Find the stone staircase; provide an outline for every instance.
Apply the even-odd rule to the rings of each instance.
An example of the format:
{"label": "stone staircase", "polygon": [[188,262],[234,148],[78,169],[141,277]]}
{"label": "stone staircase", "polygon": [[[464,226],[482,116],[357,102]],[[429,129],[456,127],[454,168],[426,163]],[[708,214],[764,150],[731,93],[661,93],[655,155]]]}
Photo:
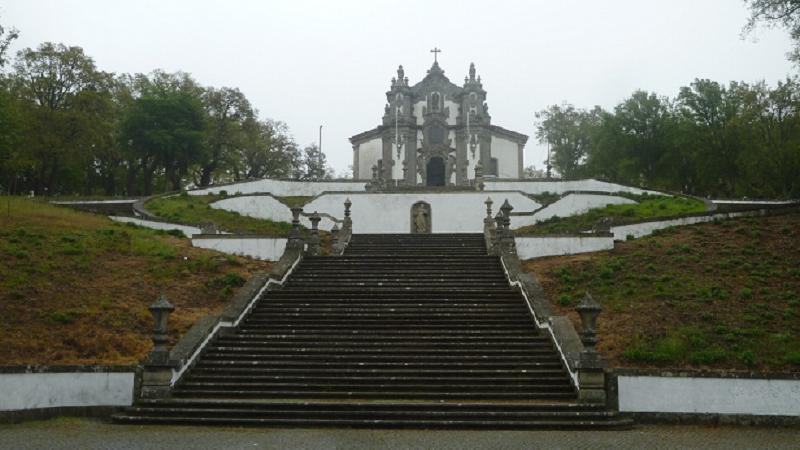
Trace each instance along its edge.
{"label": "stone staircase", "polygon": [[138,401],[135,406],[113,417],[118,423],[151,423],[297,426],[517,428],[602,428],[630,426],[630,421],[599,405],[577,404],[577,393],[551,340],[536,328],[521,294],[510,287],[497,257],[487,256],[482,234],[437,234],[433,235],[354,235],[343,257],[306,257],[281,289],[267,292],[238,327],[217,335],[175,387],[170,398]]}

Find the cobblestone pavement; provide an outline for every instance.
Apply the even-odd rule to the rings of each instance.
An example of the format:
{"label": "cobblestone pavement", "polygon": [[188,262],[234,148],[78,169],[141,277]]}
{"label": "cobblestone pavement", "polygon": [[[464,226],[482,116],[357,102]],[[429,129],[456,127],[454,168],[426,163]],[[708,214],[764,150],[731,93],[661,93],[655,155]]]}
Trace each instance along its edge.
{"label": "cobblestone pavement", "polygon": [[380,449],[514,449],[519,448],[576,449],[680,449],[691,448],[714,449],[800,449],[800,430],[789,428],[723,427],[691,426],[663,426],[641,425],[626,431],[475,431],[431,430],[380,430],[224,428],[115,425],[95,420],[62,418],[53,420],[11,425],[0,425],[0,449],[138,449],[348,449],[357,448]]}

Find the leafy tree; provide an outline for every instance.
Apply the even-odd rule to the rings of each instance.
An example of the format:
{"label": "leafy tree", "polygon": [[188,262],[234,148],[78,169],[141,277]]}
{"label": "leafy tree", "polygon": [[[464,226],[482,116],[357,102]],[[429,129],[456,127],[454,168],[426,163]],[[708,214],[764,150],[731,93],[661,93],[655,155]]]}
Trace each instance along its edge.
{"label": "leafy tree", "polygon": [[581,176],[582,170],[591,145],[590,133],[592,128],[598,121],[601,111],[598,107],[591,111],[577,109],[572,105],[566,103],[562,105],[554,105],[549,108],[535,114],[538,121],[536,135],[540,143],[547,143],[550,147],[552,165],[564,178],[573,178]]}
{"label": "leafy tree", "polygon": [[208,129],[206,134],[208,150],[200,164],[200,175],[197,184],[204,187],[210,184],[215,173],[219,170],[228,167],[222,167],[227,163],[231,163],[240,149],[245,145],[247,139],[244,128],[245,121],[255,119],[255,114],[249,102],[240,90],[232,88],[223,88],[219,89],[209,88],[204,91],[203,101],[208,117]]}
{"label": "leafy tree", "polygon": [[772,27],[781,27],[788,30],[792,39],[795,41],[795,48],[790,51],[787,56],[791,60],[795,62],[800,62],[800,0],[744,0],[750,10],[751,14],[745,27],[743,32],[748,33],[752,31],[760,24]]}
{"label": "leafy tree", "polygon": [[7,62],[6,55],[8,49],[13,41],[18,38],[19,34],[18,30],[12,28],[8,29],[4,27],[0,23],[0,70],[5,66]]}
{"label": "leafy tree", "polygon": [[80,47],[67,47],[62,44],[44,43],[35,50],[28,48],[18,52],[11,80],[13,93],[21,100],[25,127],[23,145],[31,163],[26,170],[30,187],[38,193],[55,193],[80,187],[85,184],[85,167],[92,158],[92,151],[101,143],[97,140],[111,131],[107,117],[108,88],[111,80],[110,75],[97,70],[92,59],[84,54]]}
{"label": "leafy tree", "polygon": [[287,125],[279,121],[265,120],[258,120],[254,118],[250,118],[243,123],[243,129],[245,141],[237,156],[233,165],[234,178],[237,182],[242,179],[273,178],[299,178],[302,174],[302,154],[289,133]]}
{"label": "leafy tree", "polygon": [[182,186],[182,179],[188,172],[190,165],[203,159],[205,147],[204,136],[206,128],[205,113],[199,99],[186,92],[174,91],[145,95],[133,101],[122,122],[120,135],[121,139],[138,159],[143,173],[144,192],[147,196],[151,193],[153,176],[157,168],[163,169],[172,190],[180,190]]}
{"label": "leafy tree", "polygon": [[316,144],[311,144],[304,149],[303,154],[303,167],[302,173],[299,178],[303,180],[317,181],[320,180],[328,180],[333,178],[333,170],[327,164],[326,157]]}

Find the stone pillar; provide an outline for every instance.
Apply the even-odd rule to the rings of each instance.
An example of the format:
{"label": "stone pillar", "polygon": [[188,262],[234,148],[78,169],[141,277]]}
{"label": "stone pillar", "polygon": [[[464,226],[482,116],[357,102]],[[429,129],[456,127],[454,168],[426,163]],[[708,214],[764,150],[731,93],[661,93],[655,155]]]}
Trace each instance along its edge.
{"label": "stone pillar", "polygon": [[480,160],[484,168],[484,172],[490,168],[491,156],[491,135],[487,132],[482,130],[479,134],[479,144]]}
{"label": "stone pillar", "polygon": [[467,141],[468,137],[465,130],[456,131],[456,184],[460,186],[468,184],[468,180],[465,176],[467,172],[463,170],[468,164],[467,153]]}
{"label": "stone pillar", "polygon": [[290,209],[292,216],[292,229],[290,230],[289,237],[287,244],[288,248],[300,249],[301,251],[304,247],[304,243],[302,235],[300,228],[300,216],[304,209],[300,207],[294,207]]}
{"label": "stone pillar", "polygon": [[584,403],[605,404],[606,400],[605,381],[605,370],[608,362],[596,351],[595,346],[597,342],[596,331],[597,318],[603,308],[587,293],[576,307],[581,319],[582,329],[580,336],[584,349],[581,353],[577,362],[579,391],[579,400]]}
{"label": "stone pillar", "polygon": [[387,181],[392,179],[392,170],[393,168],[395,155],[393,154],[394,146],[394,141],[391,136],[385,134],[383,138],[382,155],[382,162],[381,173],[378,174],[379,178],[382,182],[382,186],[386,187],[388,185]]}
{"label": "stone pillar", "polygon": [[406,177],[406,185],[411,186],[417,186],[417,132],[415,128],[410,128],[405,131],[405,139],[404,144],[406,168],[407,168]]}
{"label": "stone pillar", "polygon": [[353,148],[353,179],[356,180],[360,179],[359,164],[360,160],[360,156],[359,151],[360,145],[355,145],[351,148]]}
{"label": "stone pillar", "polygon": [[154,320],[154,326],[151,338],[154,345],[153,349],[149,354],[143,366],[140,397],[150,399],[169,396],[173,371],[169,361],[169,351],[167,347],[167,327],[169,314],[174,310],[174,306],[170,304],[163,294],[148,308],[153,316]]}
{"label": "stone pillar", "polygon": [[310,232],[310,236],[307,251],[308,256],[318,256],[320,253],[320,239],[318,225],[321,219],[318,213],[316,211],[308,218],[311,222],[312,227]]}

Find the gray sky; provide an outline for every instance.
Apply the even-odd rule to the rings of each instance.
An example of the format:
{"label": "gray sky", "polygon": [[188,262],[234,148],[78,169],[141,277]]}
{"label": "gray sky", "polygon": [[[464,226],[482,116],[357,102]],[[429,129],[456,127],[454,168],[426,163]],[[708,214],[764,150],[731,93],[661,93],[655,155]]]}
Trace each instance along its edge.
{"label": "gray sky", "polygon": [[472,61],[482,78],[494,124],[530,135],[524,162],[541,168],[545,150],[534,141],[534,113],[554,103],[568,101],[580,107],[599,105],[609,109],[639,88],[671,97],[695,78],[707,78],[726,83],[731,80],[776,82],[796,70],[784,59],[791,42],[782,30],[762,30],[742,41],[739,34],[748,14],[741,0],[685,0],[433,1],[429,0],[225,1],[6,0],[0,7],[0,24],[17,27],[21,34],[12,51],[50,41],[83,47],[102,70],[128,73],[149,72],[157,68],[190,72],[202,85],[239,87],[264,117],[286,121],[300,146],[317,141],[319,124],[323,124],[323,149],[339,174],[353,161],[348,137],[379,125],[387,91],[398,64],[403,64],[412,85],[421,79],[432,62],[431,47],[441,47],[440,64],[453,83],[461,84]]}

